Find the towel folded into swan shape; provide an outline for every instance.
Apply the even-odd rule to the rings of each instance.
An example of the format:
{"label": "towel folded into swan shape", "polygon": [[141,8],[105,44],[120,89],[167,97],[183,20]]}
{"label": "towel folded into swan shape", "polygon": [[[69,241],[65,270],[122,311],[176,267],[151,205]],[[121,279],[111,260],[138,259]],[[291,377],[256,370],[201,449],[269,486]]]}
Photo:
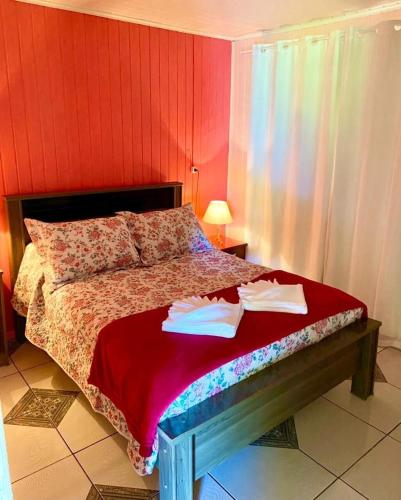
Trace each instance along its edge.
{"label": "towel folded into swan shape", "polygon": [[169,310],[167,319],[162,324],[162,330],[166,332],[189,334],[217,336],[227,338],[231,338],[235,337],[236,331],[243,314],[243,308],[241,304],[233,304],[222,299],[194,296],[173,302]]}
{"label": "towel folded into swan shape", "polygon": [[262,280],[241,285],[238,289],[238,293],[242,304],[245,310],[252,311],[259,311],[280,312],[298,314],[307,314],[308,310],[304,295],[302,284],[292,284],[288,285],[279,284],[275,278],[274,282]]}

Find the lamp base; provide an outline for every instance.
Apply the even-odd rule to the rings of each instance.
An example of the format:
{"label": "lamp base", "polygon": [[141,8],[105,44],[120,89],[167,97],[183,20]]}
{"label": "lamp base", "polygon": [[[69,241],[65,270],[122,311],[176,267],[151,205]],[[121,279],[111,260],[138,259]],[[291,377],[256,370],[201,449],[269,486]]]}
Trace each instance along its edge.
{"label": "lamp base", "polygon": [[218,248],[222,248],[222,247],[224,243],[221,229],[221,225],[218,225],[216,237],[214,239],[214,243]]}

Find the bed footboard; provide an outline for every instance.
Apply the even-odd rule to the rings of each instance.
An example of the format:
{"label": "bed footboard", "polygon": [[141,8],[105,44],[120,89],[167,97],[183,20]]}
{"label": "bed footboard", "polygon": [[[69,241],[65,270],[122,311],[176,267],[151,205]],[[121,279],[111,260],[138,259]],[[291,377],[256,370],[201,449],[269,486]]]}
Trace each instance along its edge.
{"label": "bed footboard", "polygon": [[360,362],[358,370],[355,373],[352,378],[351,392],[362,399],[366,400],[371,395],[373,395],[376,360],[378,344],[379,326],[377,329],[371,331],[359,341],[360,345]]}
{"label": "bed footboard", "polygon": [[356,322],[344,328],[320,342],[292,355],[191,408],[185,413],[162,422],[158,429],[159,438],[160,500],[193,500],[193,482],[237,451],[250,443],[347,378],[353,375],[352,392],[365,400],[373,391],[378,332],[381,323],[371,319]]}

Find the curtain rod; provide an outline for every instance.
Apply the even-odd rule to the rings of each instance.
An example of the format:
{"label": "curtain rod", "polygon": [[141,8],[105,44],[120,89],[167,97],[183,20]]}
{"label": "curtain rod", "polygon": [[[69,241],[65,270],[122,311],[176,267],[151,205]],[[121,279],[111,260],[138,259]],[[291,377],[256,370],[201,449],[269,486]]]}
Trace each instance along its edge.
{"label": "curtain rod", "polygon": [[271,35],[279,34],[311,28],[318,27],[361,18],[388,13],[398,10],[401,10],[401,0],[396,0],[396,1],[368,8],[350,11],[337,16],[316,19],[302,23],[290,25],[290,24],[281,26],[277,28],[262,30],[235,38],[234,41],[238,41],[253,38],[259,38]]}
{"label": "curtain rod", "polygon": [[[263,43],[254,43],[252,48],[244,50],[239,51],[239,54],[252,54],[255,46],[263,48],[266,50],[270,47],[274,46],[278,43],[289,44],[294,43],[300,40],[300,38],[290,38],[292,39],[285,40],[283,39],[272,42]],[[375,25],[370,28],[358,28],[358,32],[374,31],[378,32],[378,29],[381,25],[386,24],[393,22],[393,27],[394,31],[401,32],[401,20],[390,20],[388,21],[384,21]],[[302,38],[306,39],[310,39],[313,44],[325,39],[328,39],[328,35],[320,35],[310,35]],[[337,33],[341,34],[340,29]]]}

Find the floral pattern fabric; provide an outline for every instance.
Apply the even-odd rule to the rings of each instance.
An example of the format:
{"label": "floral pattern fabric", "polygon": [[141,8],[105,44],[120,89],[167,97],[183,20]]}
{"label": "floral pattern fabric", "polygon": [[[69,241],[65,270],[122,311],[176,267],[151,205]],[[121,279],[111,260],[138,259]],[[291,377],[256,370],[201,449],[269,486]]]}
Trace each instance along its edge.
{"label": "floral pattern fabric", "polygon": [[133,238],[136,244],[140,249],[140,255],[143,265],[149,266],[184,255],[188,253],[196,253],[203,252],[212,248],[211,244],[202,230],[190,203],[178,208],[161,211],[155,211],[141,214],[137,214],[130,212],[118,212],[126,218]]}
{"label": "floral pattern fabric", "polygon": [[45,279],[48,286],[52,289],[81,277],[88,276],[98,272],[111,269],[124,268],[139,263],[139,256],[130,236],[126,220],[122,217],[116,217],[100,218],[69,222],[48,223],[26,218],[25,223],[30,236],[39,254],[43,259]]}
{"label": "floral pattern fabric", "polygon": [[44,277],[42,259],[38,253],[35,246],[31,243],[26,246],[26,247],[14,288],[11,302],[14,309],[22,316],[26,316],[30,305],[35,295],[36,290],[41,287],[44,281]]}
{"label": "floral pattern fabric", "polygon": [[[170,304],[175,300],[188,296],[205,294],[251,280],[264,273],[268,270],[214,249],[203,253],[186,255],[180,258],[149,267],[135,268],[99,274],[70,283],[50,294],[45,286],[39,286],[29,308],[27,319],[26,335],[30,341],[47,352],[81,388],[95,410],[105,416],[121,435],[128,439],[128,454],[135,469],[140,475],[150,474],[156,462],[158,451],[158,442],[156,436],[151,457],[144,458],[139,453],[139,445],[128,430],[124,416],[113,403],[95,387],[87,383],[97,336],[102,327],[115,319]],[[328,318],[280,340],[230,362],[195,381],[173,402],[162,416],[162,420],[178,414],[279,360],[307,346],[317,342],[337,330],[351,323],[361,316],[363,310],[353,310]]]}

